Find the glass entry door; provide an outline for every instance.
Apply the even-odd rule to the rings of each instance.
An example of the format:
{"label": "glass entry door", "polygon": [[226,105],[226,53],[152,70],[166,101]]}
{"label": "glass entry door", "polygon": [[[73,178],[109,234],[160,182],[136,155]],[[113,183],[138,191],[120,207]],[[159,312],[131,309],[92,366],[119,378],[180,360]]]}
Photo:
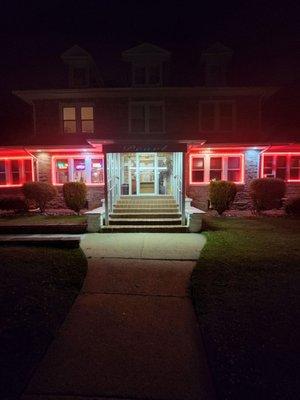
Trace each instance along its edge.
{"label": "glass entry door", "polygon": [[156,194],[155,175],[155,154],[147,153],[137,153],[138,160],[137,164],[139,167],[139,179],[138,183],[139,187],[138,194],[143,195],[152,195]]}
{"label": "glass entry door", "polygon": [[172,187],[173,155],[172,153],[123,153],[121,156],[121,195],[165,195],[172,194]]}

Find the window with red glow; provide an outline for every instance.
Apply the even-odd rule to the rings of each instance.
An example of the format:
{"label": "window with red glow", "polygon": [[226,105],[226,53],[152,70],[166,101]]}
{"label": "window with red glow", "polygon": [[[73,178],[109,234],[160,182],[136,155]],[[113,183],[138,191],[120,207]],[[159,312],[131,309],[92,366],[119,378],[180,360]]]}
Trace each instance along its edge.
{"label": "window with red glow", "polygon": [[33,181],[32,159],[17,159],[11,158],[13,159],[0,159],[0,186],[16,186],[21,185],[26,182]]}
{"label": "window with red glow", "polygon": [[193,157],[192,160],[192,166],[191,164],[192,172],[192,181],[195,182],[204,182],[204,158],[202,157]]}
{"label": "window with red glow", "polygon": [[58,185],[63,184],[66,182],[79,181],[85,182],[88,185],[99,185],[104,184],[104,160],[102,156],[97,156],[99,157],[88,155],[84,156],[83,155],[79,156],[65,156],[61,158],[55,157],[53,159],[53,183]]}
{"label": "window with red glow", "polygon": [[263,177],[271,177],[278,178],[289,181],[300,181],[300,154],[274,154],[270,155],[264,153],[262,161],[262,171]]}
{"label": "window with red glow", "polygon": [[244,175],[243,167],[244,163],[242,154],[230,155],[202,154],[197,155],[195,154],[191,154],[190,159],[190,183],[193,184],[209,183],[212,180],[225,180],[232,181],[238,183],[243,183]]}
{"label": "window with red glow", "polygon": [[210,160],[210,180],[221,180],[222,178],[222,158],[220,157],[211,157]]}
{"label": "window with red glow", "polygon": [[241,158],[239,157],[228,157],[228,161],[227,176],[228,181],[237,182],[239,182],[241,179]]}

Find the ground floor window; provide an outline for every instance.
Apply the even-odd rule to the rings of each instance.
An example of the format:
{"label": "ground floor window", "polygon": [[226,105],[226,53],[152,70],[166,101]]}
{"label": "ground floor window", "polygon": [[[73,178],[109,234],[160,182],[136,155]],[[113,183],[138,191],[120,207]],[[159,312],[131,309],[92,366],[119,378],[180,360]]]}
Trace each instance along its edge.
{"label": "ground floor window", "polygon": [[265,153],[262,157],[262,177],[270,177],[279,178],[288,181],[300,181],[300,154],[298,153],[283,154]]}
{"label": "ground floor window", "polygon": [[57,156],[53,157],[52,169],[53,173],[53,183],[57,185],[61,185],[67,182],[75,181],[76,182],[84,182],[88,185],[104,185],[104,159],[103,155],[99,155],[73,156],[65,155],[67,156]]}
{"label": "ground floor window", "polygon": [[10,158],[12,159],[4,158],[0,159],[0,186],[19,186],[25,183],[33,180],[33,165],[32,158],[28,157],[29,158]]}
{"label": "ground floor window", "polygon": [[195,185],[208,183],[213,180],[225,180],[232,181],[236,183],[243,183],[244,179],[244,155],[242,154],[223,155],[219,154],[190,154],[190,160],[189,167],[190,183]]}

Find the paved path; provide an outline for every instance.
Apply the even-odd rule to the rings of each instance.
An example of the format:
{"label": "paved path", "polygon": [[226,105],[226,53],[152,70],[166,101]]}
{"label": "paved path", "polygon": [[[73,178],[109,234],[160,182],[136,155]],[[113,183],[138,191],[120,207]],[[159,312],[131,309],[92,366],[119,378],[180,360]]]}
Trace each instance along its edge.
{"label": "paved path", "polygon": [[[91,241],[86,237],[82,245],[88,256],[89,270],[81,293],[78,297],[59,334],[50,347],[29,385],[22,400],[98,400],[102,399],[143,400],[201,400],[214,398],[212,387],[198,325],[188,293],[189,276],[194,266],[194,261],[188,261],[103,258],[103,246],[98,246],[99,251],[90,248]],[[117,257],[124,253],[126,238],[124,233],[124,244],[119,243],[120,253],[115,253]],[[101,234],[98,240],[106,242],[108,234]],[[166,247],[166,254],[170,256],[172,250]],[[123,240],[119,235],[113,234],[119,241]],[[92,234],[91,240],[97,245]]]}

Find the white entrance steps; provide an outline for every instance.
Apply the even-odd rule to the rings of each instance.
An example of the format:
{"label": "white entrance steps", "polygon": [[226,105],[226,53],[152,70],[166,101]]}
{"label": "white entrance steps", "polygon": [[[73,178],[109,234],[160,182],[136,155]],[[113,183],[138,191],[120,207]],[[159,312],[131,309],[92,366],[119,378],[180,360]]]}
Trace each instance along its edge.
{"label": "white entrance steps", "polygon": [[181,214],[173,196],[121,196],[117,203],[115,205],[113,211],[109,216],[109,224],[102,227],[102,231],[109,232],[187,232],[187,226],[181,226]]}

